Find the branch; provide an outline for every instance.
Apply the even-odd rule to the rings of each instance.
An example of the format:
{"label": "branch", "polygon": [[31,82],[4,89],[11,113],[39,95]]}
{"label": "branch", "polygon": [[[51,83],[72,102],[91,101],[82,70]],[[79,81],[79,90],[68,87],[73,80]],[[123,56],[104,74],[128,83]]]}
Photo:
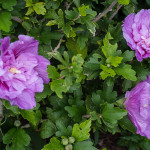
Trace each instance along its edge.
{"label": "branch", "polygon": [[12,16],[12,20],[13,20],[21,24],[22,23],[22,19],[20,19],[20,18],[16,16]]}
{"label": "branch", "polygon": [[67,2],[65,2],[66,11],[67,9],[68,11],[71,5],[72,5],[73,1],[69,3]]}
{"label": "branch", "polygon": [[110,16],[109,20],[112,20],[114,17],[116,15],[123,5],[119,4],[117,7],[116,11]]}
{"label": "branch", "polygon": [[74,22],[80,18],[81,17],[80,13],[77,18],[73,19],[73,23]]}
{"label": "branch", "polygon": [[57,45],[53,51],[54,54],[58,49],[59,49],[63,39],[63,36],[59,41],[58,45]]}
{"label": "branch", "polygon": [[97,22],[98,21],[105,15],[109,12],[113,10],[111,9],[117,4],[117,0],[116,0],[114,1],[113,1],[111,5],[104,11],[101,13],[98,14],[100,15],[97,15],[95,19],[94,18],[93,22]]}

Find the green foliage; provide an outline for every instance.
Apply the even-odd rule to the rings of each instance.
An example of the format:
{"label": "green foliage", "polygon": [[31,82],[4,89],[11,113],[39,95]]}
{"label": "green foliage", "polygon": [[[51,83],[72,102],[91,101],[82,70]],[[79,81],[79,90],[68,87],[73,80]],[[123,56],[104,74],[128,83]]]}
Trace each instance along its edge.
{"label": "green foliage", "polygon": [[63,150],[64,149],[60,142],[57,138],[53,137],[52,139],[51,137],[50,143],[44,146],[45,147],[41,150]]}
{"label": "green foliage", "polygon": [[90,136],[89,131],[90,133],[91,127],[91,120],[85,120],[87,121],[80,123],[82,124],[74,124],[73,128],[72,135],[76,140],[76,141],[80,142],[79,141],[87,140]]}
{"label": "green foliage", "polygon": [[[25,150],[25,146],[28,146],[30,142],[31,138],[30,137],[24,130],[20,128],[20,129],[13,128],[11,129],[4,135],[3,140],[4,143],[7,144],[6,149],[15,150]],[[11,146],[8,145],[11,144]]]}
{"label": "green foliage", "polygon": [[[77,150],[86,150],[109,149],[115,149],[115,145],[123,146],[130,150],[136,150],[141,149],[146,150],[150,150],[150,143],[148,139],[136,134],[136,129],[131,121],[128,117],[124,104],[126,91],[130,91],[142,80],[146,80],[150,73],[149,64],[149,59],[145,59],[141,62],[138,62],[135,56],[135,51],[129,48],[123,36],[122,25],[124,20],[129,14],[137,12],[141,9],[147,9],[150,4],[148,0],[139,1],[135,0],[117,0],[118,3],[106,14],[97,21],[95,21],[96,16],[102,14],[115,0],[100,1],[96,0],[5,0],[0,0],[0,40],[7,36],[11,36],[11,41],[16,41],[19,34],[32,36],[39,41],[38,53],[50,60],[50,65],[47,66],[47,71],[50,82],[44,85],[43,93],[35,93],[36,107],[31,110],[21,110],[16,106],[11,106],[10,102],[2,99],[3,105],[3,113],[0,117],[1,132],[0,133],[0,150],[6,150],[66,150],[70,149]],[[109,139],[111,144],[105,145],[105,139]],[[112,136],[119,141],[115,144]],[[104,142],[98,145],[99,140]],[[113,16],[117,11],[117,15]]]}
{"label": "green foliage", "polygon": [[12,23],[10,20],[11,20],[11,14],[8,12],[1,12],[0,15],[0,30],[2,30],[6,32],[9,32],[10,28],[10,27]]}

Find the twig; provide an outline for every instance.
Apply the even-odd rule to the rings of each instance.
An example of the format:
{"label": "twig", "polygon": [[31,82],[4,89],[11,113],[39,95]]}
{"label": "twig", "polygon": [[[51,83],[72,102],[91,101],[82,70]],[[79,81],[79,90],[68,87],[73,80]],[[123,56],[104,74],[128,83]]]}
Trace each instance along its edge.
{"label": "twig", "polygon": [[87,119],[91,117],[91,115],[83,115],[82,118],[87,118]]}
{"label": "twig", "polygon": [[74,22],[80,18],[81,17],[80,13],[77,18],[73,19],[73,23]]}
{"label": "twig", "polygon": [[54,54],[58,49],[59,49],[63,39],[63,36],[59,41],[58,45],[57,45],[53,51]]}
{"label": "twig", "polygon": [[116,11],[110,16],[109,20],[112,20],[114,17],[116,15],[123,5],[119,4],[117,7]]}
{"label": "twig", "polygon": [[63,79],[65,76],[64,75],[59,78],[57,80]]}
{"label": "twig", "polygon": [[65,2],[65,6],[66,10],[69,10],[70,6],[72,5],[73,1],[69,3],[67,2]]}
{"label": "twig", "polygon": [[93,21],[93,22],[97,22],[98,21],[105,15],[109,12],[113,10],[111,9],[117,4],[117,0],[114,0],[110,6],[104,11],[101,13],[99,13]]}
{"label": "twig", "polygon": [[21,24],[22,23],[22,19],[20,19],[20,18],[16,16],[12,16],[12,20],[13,20]]}

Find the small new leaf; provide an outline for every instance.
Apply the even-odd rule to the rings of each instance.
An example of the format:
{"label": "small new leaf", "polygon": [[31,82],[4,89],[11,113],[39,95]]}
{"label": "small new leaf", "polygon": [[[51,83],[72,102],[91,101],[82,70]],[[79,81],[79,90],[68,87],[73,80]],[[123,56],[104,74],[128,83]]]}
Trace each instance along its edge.
{"label": "small new leaf", "polygon": [[72,135],[76,140],[76,141],[80,142],[78,141],[83,141],[88,139],[90,136],[89,131],[90,133],[91,127],[91,120],[89,119],[90,120],[85,120],[87,121],[80,123],[82,124],[74,124],[73,129]]}
{"label": "small new leaf", "polygon": [[109,40],[113,39],[110,34],[109,32],[108,32],[105,37],[103,41],[104,46],[102,46],[102,51],[106,58],[111,57],[109,56],[113,56],[116,51],[118,46],[117,47],[117,43],[113,45],[109,43]]}
{"label": "small new leaf", "polygon": [[124,57],[114,56],[110,56],[108,59],[109,62],[112,66],[117,67],[118,67],[121,62],[123,58]]}
{"label": "small new leaf", "polygon": [[128,5],[130,1],[131,0],[117,0],[119,4]]}
{"label": "small new leaf", "polygon": [[46,11],[45,7],[44,9],[45,3],[43,2],[40,2],[36,3],[34,6],[33,4],[33,9],[34,9],[36,13],[40,15],[41,13],[41,15],[45,15]]}
{"label": "small new leaf", "polygon": [[54,138],[51,138],[50,143],[44,146],[45,147],[41,150],[64,150],[63,144],[62,146],[60,142],[56,137],[52,137]]}

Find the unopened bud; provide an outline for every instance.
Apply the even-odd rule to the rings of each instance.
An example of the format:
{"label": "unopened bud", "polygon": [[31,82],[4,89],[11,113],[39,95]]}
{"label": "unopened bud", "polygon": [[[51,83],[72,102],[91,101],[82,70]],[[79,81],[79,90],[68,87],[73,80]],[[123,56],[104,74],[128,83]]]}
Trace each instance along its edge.
{"label": "unopened bud", "polygon": [[107,64],[108,69],[110,66],[110,64]]}
{"label": "unopened bud", "polygon": [[65,146],[65,150],[72,150],[73,148],[74,147],[70,144],[69,144]]}
{"label": "unopened bud", "polygon": [[67,138],[63,138],[62,140],[62,144],[65,145],[69,144],[68,143],[68,139]]}
{"label": "unopened bud", "polygon": [[69,143],[71,143],[71,144],[75,142],[75,138],[73,137],[69,137]]}
{"label": "unopened bud", "polygon": [[21,124],[22,123],[18,120],[15,120],[14,125],[14,126],[19,127]]}

